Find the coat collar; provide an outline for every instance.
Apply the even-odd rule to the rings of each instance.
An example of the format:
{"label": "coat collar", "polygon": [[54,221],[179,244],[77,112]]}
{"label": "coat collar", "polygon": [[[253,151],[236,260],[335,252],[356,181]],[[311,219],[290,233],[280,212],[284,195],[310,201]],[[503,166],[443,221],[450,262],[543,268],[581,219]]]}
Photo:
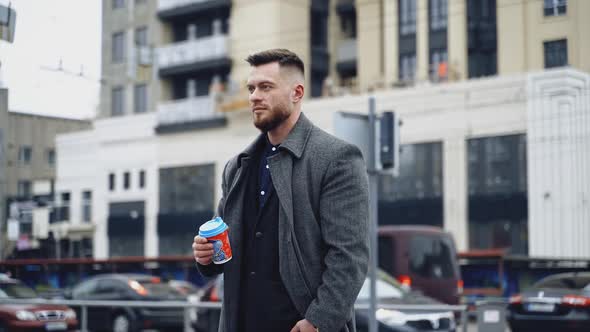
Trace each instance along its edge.
{"label": "coat collar", "polygon": [[[302,113],[301,113],[295,125],[289,133],[287,137],[280,145],[279,149],[283,149],[290,152],[295,157],[299,159],[302,155],[312,130],[313,126],[312,122]],[[241,164],[242,158],[247,157],[253,157],[259,147],[264,146],[266,138],[264,133],[262,133],[241,153],[239,154],[238,161],[238,168]]]}

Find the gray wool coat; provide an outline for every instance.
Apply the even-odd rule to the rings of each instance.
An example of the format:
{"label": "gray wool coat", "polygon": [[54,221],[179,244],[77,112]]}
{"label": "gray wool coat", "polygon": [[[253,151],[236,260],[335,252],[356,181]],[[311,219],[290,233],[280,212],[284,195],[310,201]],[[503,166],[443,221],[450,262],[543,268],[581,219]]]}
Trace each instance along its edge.
{"label": "gray wool coat", "polygon": [[[369,258],[368,225],[368,184],[365,164],[358,148],[327,133],[312,124],[302,113],[295,126],[280,146],[278,154],[268,159],[272,181],[279,199],[279,258],[280,274],[287,291],[300,314],[318,327],[321,332],[355,331],[353,306],[367,273]],[[232,260],[223,265],[197,265],[202,275],[211,276],[224,273],[224,294],[219,332],[236,332],[238,328],[238,310],[242,255],[242,211],[247,171],[248,167],[257,167],[252,159],[256,144],[265,137],[261,135],[247,149],[229,161],[225,167],[222,180],[222,195],[217,212],[229,226],[229,233],[233,256]]]}

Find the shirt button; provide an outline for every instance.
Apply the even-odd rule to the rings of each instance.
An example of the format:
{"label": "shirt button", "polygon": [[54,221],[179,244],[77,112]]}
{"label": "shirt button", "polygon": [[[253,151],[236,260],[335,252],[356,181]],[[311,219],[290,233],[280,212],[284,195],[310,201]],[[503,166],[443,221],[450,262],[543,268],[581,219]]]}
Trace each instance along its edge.
{"label": "shirt button", "polygon": [[256,238],[261,238],[263,235],[263,233],[261,232],[256,232],[255,234]]}
{"label": "shirt button", "polygon": [[276,147],[272,147],[272,151],[276,151]]}
{"label": "shirt button", "polygon": [[269,165],[266,165],[266,169],[269,169]]}
{"label": "shirt button", "polygon": [[256,272],[252,271],[250,273],[251,278],[252,276],[253,278],[256,274]]}
{"label": "shirt button", "polygon": [[260,193],[261,195],[265,195],[265,191],[261,191]]}

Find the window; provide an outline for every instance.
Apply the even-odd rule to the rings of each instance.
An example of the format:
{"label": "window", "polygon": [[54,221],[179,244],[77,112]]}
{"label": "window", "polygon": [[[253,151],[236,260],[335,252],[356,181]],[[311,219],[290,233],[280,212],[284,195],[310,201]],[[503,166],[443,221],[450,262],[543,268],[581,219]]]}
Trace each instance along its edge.
{"label": "window", "polygon": [[146,171],[142,170],[139,173],[139,187],[141,188],[145,188],[145,172]]}
{"label": "window", "polygon": [[135,30],[135,45],[140,46],[147,46],[148,44],[148,38],[147,27],[140,27]]}
{"label": "window", "polygon": [[124,189],[127,190],[130,188],[130,174],[129,172],[125,172],[124,175]]}
{"label": "window", "polygon": [[112,116],[119,116],[124,114],[125,113],[124,108],[124,88],[122,87],[116,87],[112,89],[111,112]]}
{"label": "window", "polygon": [[55,164],[55,159],[56,155],[55,154],[55,150],[51,148],[50,148],[48,149],[47,150],[47,161],[50,166],[54,166]]}
{"label": "window", "polygon": [[446,49],[436,49],[431,51],[430,59],[431,77],[434,81],[438,81],[443,80],[447,78],[447,62],[448,62]]}
{"label": "window", "polygon": [[409,266],[412,273],[422,277],[443,279],[446,278],[451,278],[455,275],[452,255],[454,254],[448,239],[433,236],[417,235],[410,239],[409,260]]}
{"label": "window", "polygon": [[400,54],[400,67],[399,76],[401,81],[406,81],[410,82],[414,81],[415,76],[416,64],[416,57],[415,53],[411,53],[407,54]]}
{"label": "window", "polygon": [[125,0],[112,0],[112,7],[113,9],[117,9],[124,8],[125,6]]}
{"label": "window", "polygon": [[31,181],[23,180],[19,180],[18,183],[17,193],[20,198],[27,198],[25,199],[31,198],[31,192],[32,194],[31,187]]}
{"label": "window", "polygon": [[110,191],[114,191],[115,189],[115,175],[114,173],[110,173],[109,176],[109,189]]}
{"label": "window", "polygon": [[124,61],[125,57],[125,33],[123,32],[117,32],[119,33],[114,33],[112,36],[112,62],[115,63],[120,63]]}
{"label": "window", "polygon": [[415,34],[416,30],[416,0],[399,0],[399,4],[398,9],[399,7],[400,25],[400,34],[403,35],[411,34]]}
{"label": "window", "polygon": [[61,203],[59,215],[59,221],[69,221],[70,217],[70,193],[68,192],[62,192],[60,196],[61,200]]}
{"label": "window", "polygon": [[430,30],[443,30],[447,28],[448,8],[448,4],[447,0],[430,0]]}
{"label": "window", "polygon": [[82,222],[88,223],[91,222],[92,214],[92,192],[90,191],[84,191],[82,194]]}
{"label": "window", "polygon": [[545,68],[551,68],[565,66],[568,64],[567,39],[560,39],[562,40],[550,41],[544,42]]}
{"label": "window", "polygon": [[544,0],[544,15],[547,16],[557,16],[566,14],[567,8],[567,0]]}
{"label": "window", "polygon": [[20,166],[21,165],[29,165],[31,164],[32,156],[32,147],[30,146],[21,146],[19,150],[19,154],[18,158]]}
{"label": "window", "polygon": [[147,110],[147,86],[144,84],[140,84],[135,86],[134,91],[134,112],[137,113],[145,113]]}

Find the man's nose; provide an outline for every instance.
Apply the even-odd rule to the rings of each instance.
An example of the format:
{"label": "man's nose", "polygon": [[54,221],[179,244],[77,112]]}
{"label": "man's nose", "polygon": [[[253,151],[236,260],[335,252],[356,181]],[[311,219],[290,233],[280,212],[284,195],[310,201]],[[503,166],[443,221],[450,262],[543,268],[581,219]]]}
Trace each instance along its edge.
{"label": "man's nose", "polygon": [[258,92],[259,90],[255,88],[249,96],[249,100],[252,102],[256,101],[261,100],[261,98]]}

